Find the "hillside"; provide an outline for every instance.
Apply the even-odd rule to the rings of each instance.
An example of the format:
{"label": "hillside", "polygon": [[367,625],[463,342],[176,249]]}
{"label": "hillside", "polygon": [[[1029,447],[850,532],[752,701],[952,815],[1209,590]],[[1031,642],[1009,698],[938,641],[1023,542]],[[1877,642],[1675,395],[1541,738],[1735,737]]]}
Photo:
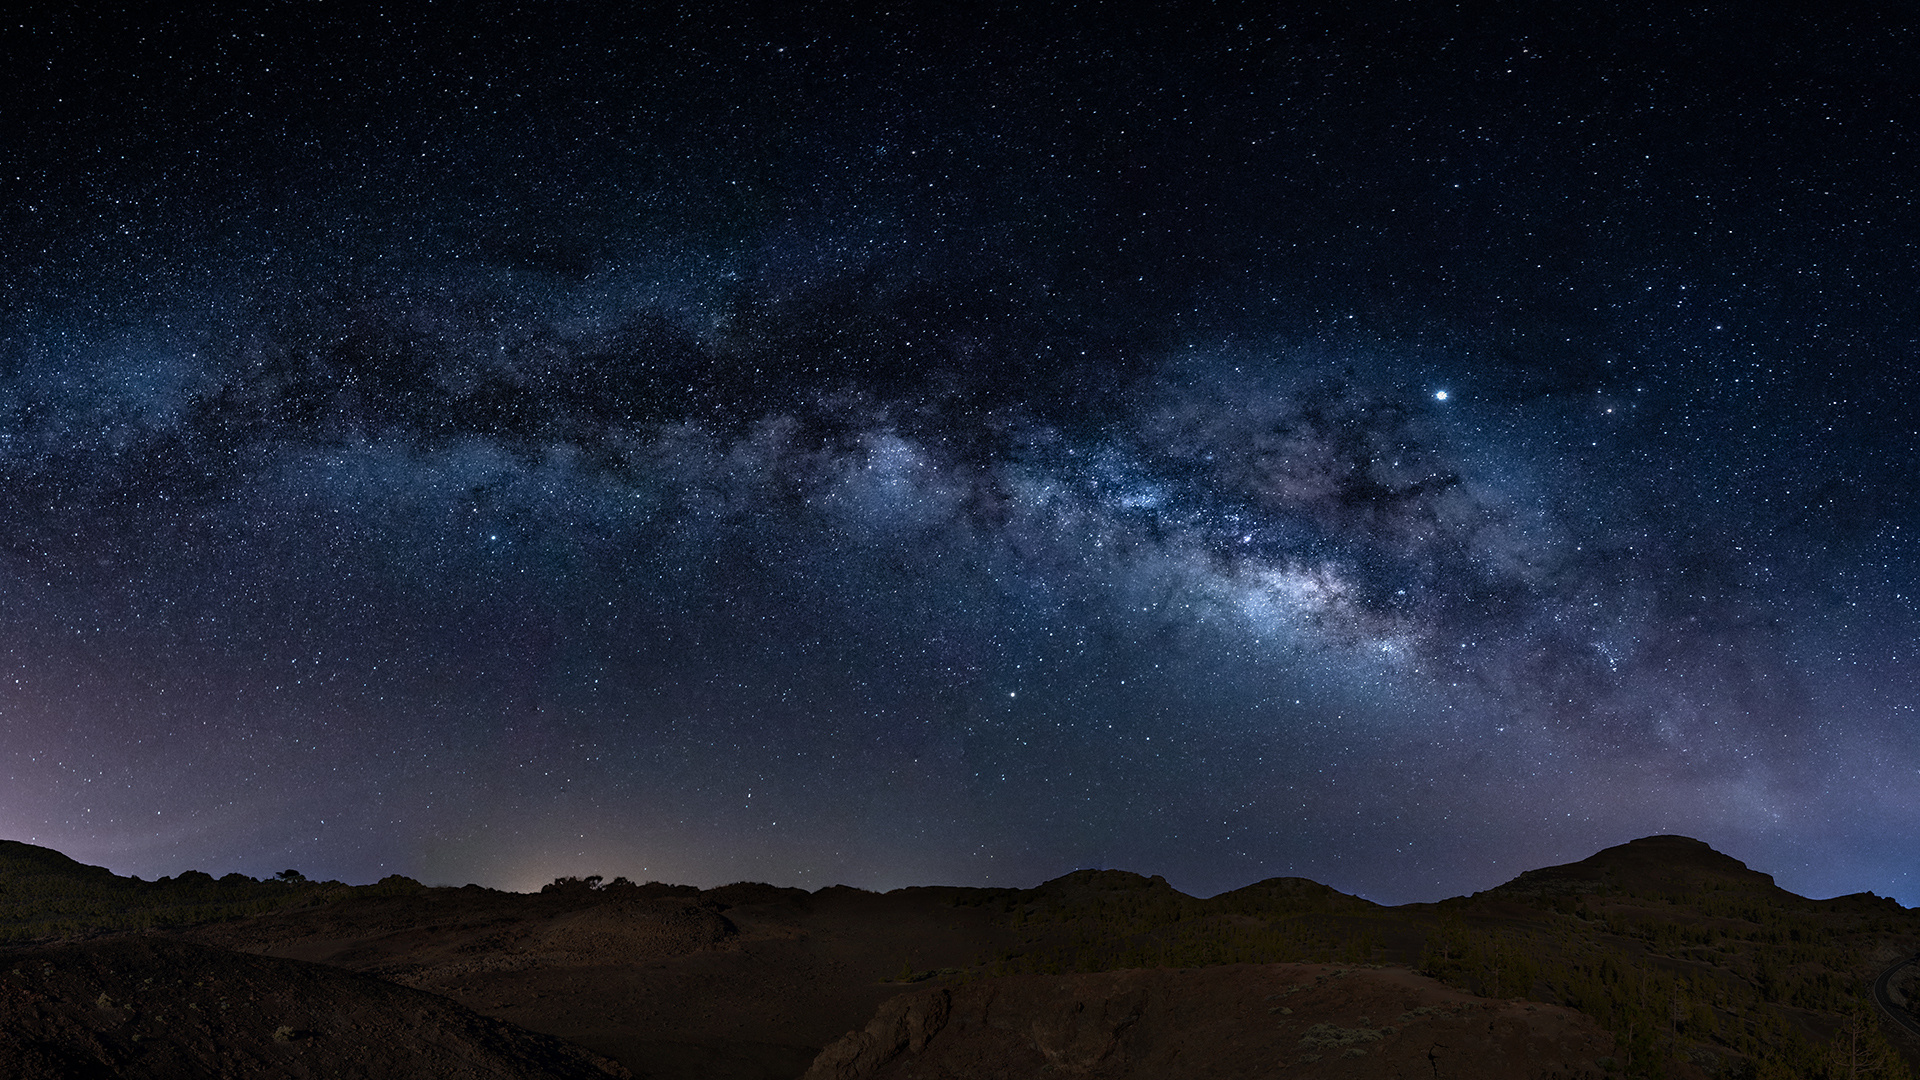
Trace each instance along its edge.
{"label": "hillside", "polygon": [[[1650,836],[1563,866],[1539,868],[1475,896],[1386,908],[1303,879],[1275,878],[1206,899],[1182,894],[1163,879],[1110,870],[1082,870],[1029,889],[912,888],[881,894],[841,887],[809,892],[744,883],[716,889],[567,878],[534,895],[423,886],[397,877],[372,886],[195,875],[142,883],[23,844],[0,846],[0,928],[16,939],[81,941],[89,949],[165,935],[201,950],[172,955],[180,976],[238,953],[395,984],[521,1032],[563,1040],[649,1077],[740,1077],[969,1075],[991,1058],[1061,1066],[1058,1008],[1117,1019],[1096,1056],[1072,1066],[1087,1075],[1189,1075],[1169,1063],[1236,1069],[1184,1008],[1203,1001],[1207,1018],[1249,1017],[1234,1046],[1262,1046],[1268,1064],[1374,1077],[1463,1038],[1445,1025],[1482,1013],[1511,1031],[1500,1075],[1909,1077],[1917,1048],[1875,1012],[1872,980],[1920,948],[1920,913],[1868,894],[1811,901],[1695,839]],[[103,1039],[118,1015],[58,998],[36,1007],[69,1010],[66,1031]],[[1890,990],[1898,1008],[1913,1009],[1920,995],[1909,967]],[[879,1025],[894,1043],[885,1054],[845,1039]],[[1343,994],[1268,1001],[1336,977]],[[917,1008],[919,1035],[894,1039]],[[0,970],[21,970],[17,951],[0,957]],[[942,1023],[924,1022],[937,999]],[[1000,1035],[979,1026],[991,1011]]]}
{"label": "hillside", "polygon": [[54,1080],[69,1077],[192,1077],[221,1080],[268,1076],[393,1078],[456,1076],[598,1080],[629,1075],[626,1070],[556,1038],[534,1034],[466,1010],[442,998],[330,967],[289,962],[144,936],[18,951],[0,957],[0,1075],[15,1080]]}

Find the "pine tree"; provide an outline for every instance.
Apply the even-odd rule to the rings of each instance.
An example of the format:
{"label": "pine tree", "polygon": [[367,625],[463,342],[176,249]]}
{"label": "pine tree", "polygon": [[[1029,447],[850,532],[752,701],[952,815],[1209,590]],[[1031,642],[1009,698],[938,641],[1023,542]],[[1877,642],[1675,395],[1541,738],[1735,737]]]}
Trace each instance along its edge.
{"label": "pine tree", "polygon": [[1846,1023],[1836,1034],[1827,1049],[1828,1073],[1832,1080],[1912,1080],[1912,1073],[1904,1059],[1895,1051],[1879,1028],[1878,1019],[1866,1005],[1856,1005],[1849,1013]]}

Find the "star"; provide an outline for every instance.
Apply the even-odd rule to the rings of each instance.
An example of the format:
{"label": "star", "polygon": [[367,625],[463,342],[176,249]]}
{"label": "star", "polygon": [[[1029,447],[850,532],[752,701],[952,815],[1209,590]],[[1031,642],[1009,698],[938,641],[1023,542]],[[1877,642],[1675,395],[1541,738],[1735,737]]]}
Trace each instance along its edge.
{"label": "star", "polygon": [[[1497,885],[1494,852],[1575,858],[1649,832],[1685,831],[1763,865],[1799,865],[1804,894],[1917,890],[1915,666],[1920,405],[1901,385],[1920,293],[1903,131],[1914,109],[1883,84],[1909,52],[1897,28],[1680,19],[1656,35],[1435,15],[1387,36],[1365,21],[1172,19],[1144,35],[1065,15],[1045,33],[1015,12],[887,21],[652,19],[642,5],[583,4],[537,35],[428,21],[383,37],[316,15],[307,33],[215,39],[110,19],[127,43],[1,26],[13,77],[0,119],[0,297],[0,831],[153,877],[194,869],[535,887],[559,875],[648,873],[695,884],[813,871],[861,886],[980,882],[966,852],[1004,850],[994,878],[1036,882],[1101,859],[1213,893],[1284,870],[1390,903]],[[1756,77],[1650,87],[1731,39]],[[1550,57],[1503,98],[1484,83],[1516,33]],[[731,794],[748,778],[790,835],[766,846]],[[1224,815],[1260,847],[1207,842]],[[1819,94],[1751,94],[1813,77]],[[1424,867],[1378,856],[1412,845]]]}

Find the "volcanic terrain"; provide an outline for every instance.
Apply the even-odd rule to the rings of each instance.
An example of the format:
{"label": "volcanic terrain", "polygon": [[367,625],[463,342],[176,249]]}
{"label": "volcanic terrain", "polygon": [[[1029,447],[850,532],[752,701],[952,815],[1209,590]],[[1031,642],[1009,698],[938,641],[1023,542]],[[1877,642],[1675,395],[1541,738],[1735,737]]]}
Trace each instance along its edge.
{"label": "volcanic terrain", "polygon": [[[536,895],[426,886],[398,877],[370,886],[196,874],[140,883],[29,845],[0,841],[0,930],[15,942],[0,958],[0,1076],[619,1076],[756,1080],[1003,1076],[1681,1077],[1909,1075],[1915,1049],[1899,1020],[1916,1008],[1914,968],[1894,969],[1920,947],[1920,914],[1869,894],[1808,901],[1695,839],[1652,836],[1467,897],[1388,909],[1302,879],[1273,879],[1204,900],[1125,871],[1080,871],[1028,890],[913,888],[878,894],[840,886],[813,892],[746,883],[712,889],[563,878]],[[1872,983],[1892,969],[1879,1005]]]}

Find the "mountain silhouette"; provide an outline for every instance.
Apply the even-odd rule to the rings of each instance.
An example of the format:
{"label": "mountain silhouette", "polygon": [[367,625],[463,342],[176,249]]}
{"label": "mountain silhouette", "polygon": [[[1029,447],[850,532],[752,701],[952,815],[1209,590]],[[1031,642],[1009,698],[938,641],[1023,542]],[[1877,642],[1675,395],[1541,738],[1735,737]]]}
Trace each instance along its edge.
{"label": "mountain silhouette", "polygon": [[1273,878],[1207,898],[1185,895],[1162,878],[1109,869],[1078,870],[1025,890],[921,886],[881,894],[839,885],[813,892],[751,882],[713,888],[569,877],[533,894],[427,886],[399,876],[357,888],[285,872],[268,880],[190,872],[145,883],[18,841],[0,845],[0,1076],[409,1075],[878,1078],[1051,1075],[1116,1078],[1236,1075],[1534,1077],[1911,1076],[1919,982],[1901,962],[1920,952],[1920,913],[1873,894],[1809,900],[1695,838],[1654,835],[1534,871],[1472,896],[1388,908],[1303,878]]}

